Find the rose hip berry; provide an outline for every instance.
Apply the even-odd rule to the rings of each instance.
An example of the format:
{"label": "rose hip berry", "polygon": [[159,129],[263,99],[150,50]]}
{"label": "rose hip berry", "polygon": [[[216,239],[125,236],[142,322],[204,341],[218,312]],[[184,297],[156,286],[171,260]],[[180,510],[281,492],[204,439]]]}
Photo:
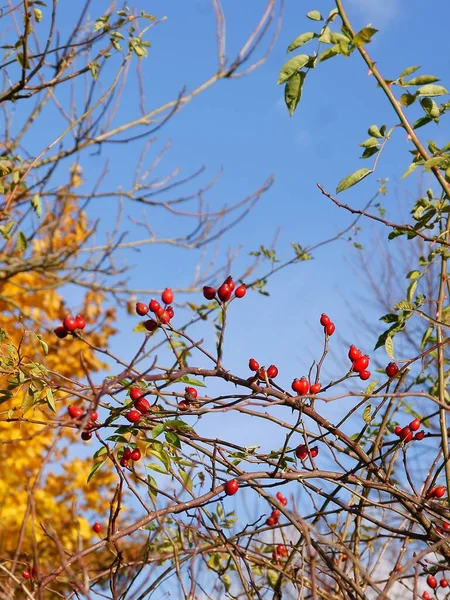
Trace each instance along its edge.
{"label": "rose hip berry", "polygon": [[409,427],[411,431],[416,431],[420,429],[421,423],[419,419],[417,418],[410,422]]}
{"label": "rose hip berry", "polygon": [[140,316],[144,316],[148,313],[149,309],[149,307],[145,304],[141,302],[137,302],[139,303],[136,303],[136,313]]}
{"label": "rose hip berry", "polygon": [[281,556],[286,557],[288,556],[288,552],[285,546],[281,544],[280,544],[276,546],[276,553]]}
{"label": "rose hip berry", "polygon": [[131,453],[130,458],[134,461],[139,461],[141,458],[141,452],[139,448],[135,448]]}
{"label": "rose hip berry", "polygon": [[413,436],[413,435],[409,427],[403,427],[399,435],[400,439],[406,443],[412,440]]}
{"label": "rose hip berry", "polygon": [[132,450],[128,447],[124,449],[122,457],[123,458],[126,460],[129,460],[131,458]]}
{"label": "rose hip berry", "polygon": [[351,361],[354,362],[354,361],[362,356],[362,354],[361,350],[357,349],[356,346],[352,345],[351,345],[349,349],[348,356]]}
{"label": "rose hip berry", "polygon": [[444,578],[442,579],[441,579],[439,583],[440,583],[440,586],[444,588],[448,587],[448,581]]}
{"label": "rose hip berry", "polygon": [[271,516],[266,520],[266,524],[271,527],[277,524],[277,520],[273,517]]}
{"label": "rose hip berry", "polygon": [[442,498],[446,493],[446,488],[443,486],[437,486],[434,492],[434,496],[438,498]]}
{"label": "rose hip berry", "polygon": [[99,522],[95,522],[92,527],[93,531],[98,534],[101,531],[102,527],[100,523]]}
{"label": "rose hip berry", "polygon": [[31,578],[31,575],[29,571],[23,571],[22,573],[22,577],[28,580]]}
{"label": "rose hip berry", "polygon": [[301,461],[305,460],[308,455],[307,447],[304,445],[300,445],[296,448],[295,453],[298,459],[303,460]]}
{"label": "rose hip berry", "polygon": [[166,288],[162,293],[161,296],[162,302],[167,305],[171,304],[173,302],[174,296],[173,292],[170,288]]}
{"label": "rose hip berry", "polygon": [[69,332],[74,332],[78,327],[77,328],[77,323],[75,318],[69,315],[64,318],[63,323],[64,328]]}
{"label": "rose hip berry", "polygon": [[123,457],[122,457],[120,461],[120,465],[123,467],[128,467],[129,463],[129,460]]}
{"label": "rose hip berry", "polygon": [[144,326],[147,331],[151,332],[155,331],[158,326],[157,322],[153,319],[150,319],[144,322]]}
{"label": "rose hip berry", "polygon": [[368,355],[363,355],[358,358],[354,361],[353,362],[352,367],[352,371],[357,372],[359,373],[367,368],[369,364],[369,360],[370,360]]}
{"label": "rose hip berry", "polygon": [[139,388],[135,387],[131,387],[130,392],[130,397],[133,401],[138,399],[142,396],[143,392]]}
{"label": "rose hip berry", "polygon": [[420,441],[424,439],[425,435],[425,431],[422,430],[422,431],[417,432],[414,437],[414,439]]}
{"label": "rose hip berry", "polygon": [[216,294],[216,290],[214,287],[208,286],[204,286],[203,289],[203,296],[208,300],[212,300],[215,298]]}
{"label": "rose hip berry", "polygon": [[319,383],[315,383],[311,385],[310,389],[310,393],[313,394],[317,394],[320,392],[321,388],[321,384]]}
{"label": "rose hip berry", "polygon": [[366,380],[370,378],[371,376],[371,372],[365,369],[359,373],[359,376],[361,380]]}
{"label": "rose hip berry", "polygon": [[228,481],[225,485],[225,493],[229,496],[236,494],[239,488],[239,482],[235,479]]}
{"label": "rose hip berry", "polygon": [[255,372],[259,370],[260,367],[258,362],[253,358],[249,359],[249,366],[250,370],[255,371]]}
{"label": "rose hip berry", "polygon": [[325,333],[329,336],[333,335],[333,334],[335,331],[335,325],[333,322],[329,322],[324,328]]}
{"label": "rose hip berry", "polygon": [[329,316],[327,314],[323,313],[322,313],[320,319],[320,324],[325,327],[326,326],[331,322],[331,320]]}
{"label": "rose hip berry", "polygon": [[185,394],[195,399],[198,397],[198,392],[196,388],[187,386],[185,389]]}
{"label": "rose hip berry", "polygon": [[437,581],[435,577],[429,574],[426,580],[427,584],[430,588],[435,589],[437,586]]}
{"label": "rose hip berry", "polygon": [[54,331],[55,335],[60,339],[67,337],[68,333],[68,332],[64,326],[62,325],[59,326],[54,329]]}
{"label": "rose hip berry", "polygon": [[89,431],[83,431],[81,434],[81,438],[85,441],[89,441],[92,437],[92,433]]}
{"label": "rose hip berry", "polygon": [[399,372],[399,368],[396,362],[390,362],[386,367],[385,371],[388,376],[388,377],[392,378]]}
{"label": "rose hip berry", "polygon": [[291,386],[293,390],[294,391],[299,395],[305,395],[308,393],[309,389],[309,385],[308,380],[304,377],[303,377],[299,379],[294,379]]}
{"label": "rose hip berry", "polygon": [[98,419],[98,412],[94,410],[90,414],[90,420],[94,422],[95,421]]}
{"label": "rose hip berry", "polygon": [[141,414],[138,410],[131,410],[125,414],[125,418],[130,422],[132,423],[136,423],[140,420]]}
{"label": "rose hip berry", "polygon": [[85,328],[86,324],[86,322],[82,315],[80,315],[78,314],[75,319],[77,327],[77,329],[79,329],[81,330]]}
{"label": "rose hip berry", "polygon": [[150,302],[149,307],[151,312],[156,313],[161,309],[161,305],[160,304],[157,300],[152,298]]}
{"label": "rose hip berry", "polygon": [[278,373],[279,373],[278,368],[274,365],[270,365],[267,370],[267,376],[272,379],[276,377],[277,377]]}
{"label": "rose hip berry", "polygon": [[228,276],[225,281],[224,284],[229,286],[231,292],[233,292],[235,288],[235,284],[233,279],[232,276]]}
{"label": "rose hip berry", "polygon": [[74,405],[71,405],[68,407],[68,411],[71,418],[76,419],[80,418],[83,414],[83,410],[78,406]]}
{"label": "rose hip berry", "polygon": [[317,457],[317,456],[319,452],[317,445],[316,447],[311,448],[310,452],[310,456],[313,458]]}
{"label": "rose hip berry", "polygon": [[235,291],[235,295],[237,298],[241,298],[245,296],[246,294],[247,289],[245,285],[243,284],[239,286],[238,286]]}
{"label": "rose hip berry", "polygon": [[143,397],[139,397],[134,403],[134,408],[142,414],[145,414],[151,411],[151,406],[147,399]]}
{"label": "rose hip berry", "polygon": [[229,285],[228,285],[224,283],[218,288],[217,292],[219,299],[223,302],[225,302],[229,300],[231,296],[232,291]]}

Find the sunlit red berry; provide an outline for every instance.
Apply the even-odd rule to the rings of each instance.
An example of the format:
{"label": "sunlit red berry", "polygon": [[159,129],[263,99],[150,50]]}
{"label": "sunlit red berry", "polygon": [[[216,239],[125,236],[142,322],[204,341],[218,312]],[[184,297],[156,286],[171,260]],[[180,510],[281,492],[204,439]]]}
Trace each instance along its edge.
{"label": "sunlit red berry", "polygon": [[285,546],[281,544],[280,544],[276,546],[276,553],[281,556],[286,557],[288,556],[288,552]]}
{"label": "sunlit red berry", "polygon": [[89,431],[83,431],[81,434],[81,438],[85,441],[89,441],[92,437],[92,433]]}
{"label": "sunlit red berry", "polygon": [[82,315],[77,315],[75,319],[77,327],[77,329],[79,329],[81,330],[85,328],[86,324],[86,322]]}
{"label": "sunlit red berry", "polygon": [[417,431],[419,428],[420,430],[421,423],[419,419],[417,418],[410,422],[409,427],[411,431]]}
{"label": "sunlit red berry", "polygon": [[196,388],[188,386],[188,387],[185,388],[185,394],[188,395],[194,399],[196,399],[198,396],[198,392]]}
{"label": "sunlit red berry", "polygon": [[77,328],[77,323],[75,318],[69,315],[64,318],[63,323],[64,328],[69,332],[74,332]]}
{"label": "sunlit red berry", "polygon": [[138,399],[139,398],[143,395],[143,391],[139,388],[135,387],[131,387],[130,390],[130,397],[133,401]]}
{"label": "sunlit red berry", "polygon": [[449,586],[448,581],[444,578],[442,578],[439,583],[442,588],[445,588]]}
{"label": "sunlit red berry", "polygon": [[352,367],[352,371],[357,372],[359,373],[367,368],[369,364],[369,360],[370,360],[368,355],[363,355],[358,358],[354,361],[353,362]]}
{"label": "sunlit red berry", "polygon": [[128,467],[129,463],[129,460],[123,457],[122,457],[120,461],[120,465],[123,467]]}
{"label": "sunlit red berry", "polygon": [[333,335],[333,334],[335,331],[335,325],[333,322],[329,322],[324,328],[325,333],[329,336]]}
{"label": "sunlit red berry", "polygon": [[228,285],[224,283],[218,288],[217,293],[218,296],[221,301],[224,302],[228,301],[230,299],[232,291],[229,285]]}
{"label": "sunlit red berry", "polygon": [[136,303],[136,313],[140,316],[144,316],[148,313],[149,309],[149,307],[145,304],[141,302],[137,302],[139,303]]}
{"label": "sunlit red berry", "polygon": [[101,531],[102,527],[100,523],[99,522],[95,522],[92,527],[93,531],[98,534]]}
{"label": "sunlit red berry", "polygon": [[149,307],[151,312],[156,313],[161,309],[161,305],[160,304],[157,300],[152,298],[150,302]]}
{"label": "sunlit red berry", "polygon": [[203,296],[208,300],[212,300],[215,298],[216,294],[216,289],[213,287],[208,286],[204,286],[203,289]]}
{"label": "sunlit red berry", "polygon": [[155,331],[155,330],[158,326],[157,322],[153,319],[150,319],[144,322],[144,326],[147,331],[151,332]]}
{"label": "sunlit red berry", "polygon": [[134,401],[134,408],[142,414],[146,414],[151,411],[151,406],[147,399],[145,397],[141,397]]}
{"label": "sunlit red berry", "polygon": [[78,406],[74,405],[71,405],[68,407],[68,411],[71,418],[76,419],[80,418],[83,414],[83,410]]}
{"label": "sunlit red berry", "polygon": [[279,509],[274,509],[272,512],[271,516],[277,519],[279,518],[280,514],[281,514]]}
{"label": "sunlit red berry", "polygon": [[425,431],[422,430],[422,431],[417,432],[414,437],[414,439],[420,441],[424,439],[425,435]]}
{"label": "sunlit red berry", "polygon": [[330,317],[327,314],[323,313],[322,312],[320,319],[320,324],[323,326],[327,326],[331,321]]}
{"label": "sunlit red berry", "polygon": [[294,379],[291,386],[293,391],[297,393],[299,395],[305,395],[308,393],[309,389],[309,385],[308,380],[304,377],[303,377],[299,379]]}
{"label": "sunlit red berry", "polygon": [[276,497],[280,502],[284,496],[283,495],[280,491],[278,493],[277,491]]}
{"label": "sunlit red berry", "polygon": [[394,429],[394,433],[398,436],[399,436],[402,430],[402,427],[400,426],[396,426]]}
{"label": "sunlit red berry", "polygon": [[310,455],[313,459],[314,458],[318,455],[319,451],[318,447],[317,446],[310,448]]}
{"label": "sunlit red berry", "polygon": [[141,414],[138,410],[131,410],[125,414],[125,418],[130,422],[132,423],[136,423],[140,420]]}
{"label": "sunlit red berry", "polygon": [[356,346],[352,345],[351,345],[349,349],[348,356],[351,361],[354,362],[354,361],[362,356],[362,354],[361,350],[357,349]]}
{"label": "sunlit red berry", "polygon": [[444,531],[448,532],[449,530],[450,532],[450,523],[446,522],[443,522],[443,527]]}
{"label": "sunlit red berry", "polygon": [[225,485],[225,493],[229,496],[236,494],[239,488],[239,482],[235,479],[228,481]]}
{"label": "sunlit red berry", "polygon": [[279,373],[278,368],[274,365],[270,365],[267,369],[267,376],[272,379],[276,377],[277,377],[278,373]]}
{"label": "sunlit red berry", "polygon": [[426,591],[424,591],[422,595],[422,600],[431,600],[431,598],[428,592]]}
{"label": "sunlit red berry", "polygon": [[157,315],[159,320],[162,324],[167,324],[169,323],[171,318],[170,313],[168,310],[163,310]]}
{"label": "sunlit red berry", "polygon": [[94,410],[90,414],[90,420],[92,421],[96,421],[98,418],[98,412]]}
{"label": "sunlit red berry", "polygon": [[123,458],[126,460],[129,460],[131,458],[132,450],[128,447],[124,449],[122,457]]}
{"label": "sunlit red berry", "polygon": [[427,584],[430,588],[435,589],[437,586],[437,581],[435,577],[429,574],[426,580]]}
{"label": "sunlit red berry", "polygon": [[162,293],[161,296],[162,302],[167,305],[171,304],[173,302],[174,296],[173,292],[170,288],[166,288]]}
{"label": "sunlit red berry", "polygon": [[233,278],[230,276],[228,276],[224,283],[226,285],[229,287],[231,292],[233,292],[235,288],[235,284]]}
{"label": "sunlit red berry", "polygon": [[303,460],[305,460],[308,455],[308,453],[306,445],[300,445],[296,448],[295,453],[298,459]]}
{"label": "sunlit red berry", "polygon": [[321,388],[321,384],[319,383],[315,383],[311,385],[310,389],[310,393],[313,394],[317,394],[320,392]]}
{"label": "sunlit red berry", "polygon": [[283,506],[286,506],[288,502],[288,499],[285,497],[283,497],[280,501]]}
{"label": "sunlit red berry", "polygon": [[172,307],[171,305],[167,307],[166,311],[171,319],[174,317],[174,312],[173,305]]}
{"label": "sunlit red berry", "polygon": [[131,460],[135,461],[139,461],[141,458],[141,452],[139,448],[135,448],[131,453],[131,457],[130,455]]}
{"label": "sunlit red berry", "polygon": [[54,329],[54,332],[57,337],[61,339],[67,337],[68,333],[67,329],[62,325],[60,325]]}
{"label": "sunlit red berry", "polygon": [[359,376],[361,380],[366,380],[370,378],[371,376],[371,372],[366,369],[359,373]]}
{"label": "sunlit red berry", "polygon": [[28,580],[31,578],[31,575],[29,571],[23,571],[22,573],[22,577]]}
{"label": "sunlit red berry", "polygon": [[388,376],[388,377],[392,378],[393,377],[399,372],[399,368],[396,362],[390,362],[386,367],[385,371]]}
{"label": "sunlit red berry", "polygon": [[260,368],[258,372],[258,376],[260,380],[265,380],[267,376],[267,373],[265,369],[264,368]]}
{"label": "sunlit red berry", "polygon": [[245,285],[243,284],[239,286],[238,286],[235,291],[235,295],[237,298],[241,298],[245,296],[246,294],[247,289]]}
{"label": "sunlit red berry", "polygon": [[260,367],[258,362],[253,358],[249,359],[249,366],[250,370],[255,371],[255,372],[259,370]]}
{"label": "sunlit red berry", "polygon": [[446,493],[446,488],[443,486],[437,486],[434,492],[434,496],[438,498],[442,498]]}
{"label": "sunlit red berry", "polygon": [[266,521],[266,524],[271,527],[277,524],[277,520],[273,517],[269,517]]}
{"label": "sunlit red berry", "polygon": [[399,435],[400,439],[406,443],[412,440],[413,436],[413,435],[409,427],[403,427]]}

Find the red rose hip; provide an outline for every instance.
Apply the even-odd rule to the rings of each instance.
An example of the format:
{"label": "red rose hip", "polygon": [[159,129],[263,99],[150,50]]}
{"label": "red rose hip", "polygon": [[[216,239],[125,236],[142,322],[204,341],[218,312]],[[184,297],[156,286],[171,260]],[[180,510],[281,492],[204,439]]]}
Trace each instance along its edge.
{"label": "red rose hip", "polygon": [[239,488],[239,482],[235,479],[228,481],[225,485],[225,493],[229,496],[236,494]]}
{"label": "red rose hip", "polygon": [[161,296],[162,302],[167,305],[171,304],[173,302],[174,296],[173,292],[170,288],[166,288],[162,293]]}

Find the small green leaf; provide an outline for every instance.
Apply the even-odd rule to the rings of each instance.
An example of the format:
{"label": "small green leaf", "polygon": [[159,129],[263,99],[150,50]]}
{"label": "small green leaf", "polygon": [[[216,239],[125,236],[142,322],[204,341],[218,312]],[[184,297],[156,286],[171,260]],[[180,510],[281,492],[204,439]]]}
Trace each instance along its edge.
{"label": "small green leaf", "polygon": [[400,178],[404,179],[410,175],[417,167],[418,166],[417,163],[411,163],[408,168],[403,174]]}
{"label": "small green leaf", "polygon": [[336,44],[334,47],[328,48],[321,53],[318,59],[318,62],[322,62],[331,58],[341,53],[340,49]]}
{"label": "small green leaf", "polygon": [[360,144],[358,145],[366,148],[369,147],[377,146],[379,143],[376,137],[370,137]]}
{"label": "small green leaf", "polygon": [[372,420],[371,414],[371,410],[372,408],[371,404],[368,404],[365,408],[363,412],[363,419],[366,424],[370,424]]}
{"label": "small green leaf", "polygon": [[154,499],[156,498],[158,492],[158,488],[156,480],[150,475],[147,476],[147,481],[149,486],[148,491],[149,491],[149,495]]}
{"label": "small green leaf", "polygon": [[298,105],[301,98],[303,85],[306,77],[306,72],[300,71],[293,76],[285,85],[285,103],[288,109],[289,115],[292,116],[294,112]]}
{"label": "small green leaf", "polygon": [[414,86],[419,85],[421,86],[427,84],[433,83],[439,81],[440,79],[432,75],[421,75],[404,82],[404,85],[408,86],[409,85]]}
{"label": "small green leaf", "polygon": [[408,286],[407,291],[407,299],[410,303],[413,299],[418,285],[418,280],[415,280]]}
{"label": "small green leaf", "polygon": [[56,413],[56,408],[54,396],[52,391],[50,387],[46,387],[46,397],[47,403],[49,407],[52,411]]}
{"label": "small green leaf", "polygon": [[444,95],[450,93],[443,86],[432,84],[428,84],[430,85],[425,85],[421,87],[417,90],[418,95],[423,96],[437,96]]}
{"label": "small green leaf", "polygon": [[18,232],[17,243],[17,247],[19,251],[23,252],[27,249],[28,243],[26,235],[22,232]]}
{"label": "small green leaf", "polygon": [[350,175],[344,178],[339,184],[336,189],[336,192],[339,193],[351,187],[356,184],[367,176],[372,173],[372,170],[365,168],[363,168],[358,170]]}
{"label": "small green leaf", "polygon": [[161,424],[158,424],[152,429],[151,434],[152,438],[156,438],[164,431],[166,426],[165,425],[164,423],[159,423]]}
{"label": "small green leaf", "polygon": [[202,387],[206,387],[205,383],[188,375],[183,375],[179,381],[193,386]]}
{"label": "small green leaf", "polygon": [[369,26],[364,28],[356,34],[352,40],[353,45],[356,47],[360,47],[365,44],[370,42],[372,37],[379,31]]}
{"label": "small green leaf", "polygon": [[150,463],[146,465],[146,466],[156,472],[163,474],[168,474],[167,470],[161,465],[160,465],[156,463]]}
{"label": "small green leaf", "polygon": [[308,42],[316,36],[317,35],[313,32],[305,32],[296,38],[288,47],[287,52],[291,52],[301,46]]}
{"label": "small green leaf", "polygon": [[403,106],[408,106],[412,105],[415,101],[416,100],[416,96],[417,95],[406,92],[407,93],[402,94],[400,98],[400,101]]}
{"label": "small green leaf", "polygon": [[410,311],[414,310],[414,306],[412,303],[405,301],[400,301],[395,307],[396,310],[409,311]]}
{"label": "small green leaf", "polygon": [[35,194],[32,198],[31,201],[31,205],[35,213],[38,217],[41,217],[42,211],[42,207],[40,198],[39,194]]}
{"label": "small green leaf", "polygon": [[413,280],[418,279],[422,276],[422,272],[418,270],[414,270],[407,273],[406,278],[411,279]]}
{"label": "small green leaf", "polygon": [[284,83],[292,77],[303,67],[309,62],[310,58],[307,54],[302,54],[295,56],[285,63],[280,73],[277,84],[281,84]]}
{"label": "small green leaf", "polygon": [[394,344],[393,340],[391,336],[387,336],[384,345],[387,356],[393,360],[395,360],[394,349]]}
{"label": "small green leaf", "polygon": [[435,101],[428,97],[420,99],[420,103],[422,107],[427,114],[427,115],[433,119],[437,119],[440,115],[440,111],[439,107],[436,103]]}
{"label": "small green leaf", "polygon": [[320,12],[316,10],[312,10],[306,14],[306,17],[312,20],[319,21],[323,20],[323,18]]}
{"label": "small green leaf", "polygon": [[376,380],[374,380],[367,386],[365,392],[364,391],[365,396],[370,396],[374,390],[377,386],[378,385],[378,381]]}
{"label": "small green leaf", "polygon": [[106,461],[101,461],[94,464],[88,476],[87,480],[88,484],[91,480],[98,472],[103,466],[105,462]]}
{"label": "small green leaf", "polygon": [[371,125],[368,130],[369,135],[378,138],[382,138],[384,137],[381,132],[377,125]]}
{"label": "small green leaf", "polygon": [[279,575],[276,571],[272,569],[268,569],[267,572],[267,577],[269,585],[274,589],[278,581]]}
{"label": "small green leaf", "polygon": [[94,453],[93,458],[94,460],[106,454],[107,454],[107,448],[104,446],[102,446]]}
{"label": "small green leaf", "polygon": [[411,66],[405,69],[400,73],[399,78],[402,78],[407,76],[413,73],[419,69],[421,67],[416,65],[417,66]]}

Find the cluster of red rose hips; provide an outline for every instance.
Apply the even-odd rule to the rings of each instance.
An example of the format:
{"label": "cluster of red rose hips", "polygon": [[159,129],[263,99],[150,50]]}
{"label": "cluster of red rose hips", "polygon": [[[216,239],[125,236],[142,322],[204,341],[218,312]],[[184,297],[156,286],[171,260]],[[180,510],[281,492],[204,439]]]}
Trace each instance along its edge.
{"label": "cluster of red rose hips", "polygon": [[127,447],[123,450],[123,454],[120,460],[120,465],[123,467],[128,467],[129,465],[129,461],[131,460],[135,462],[139,461],[140,460],[142,456],[141,452],[139,448],[131,449]]}
{"label": "cluster of red rose hips", "polygon": [[320,318],[320,322],[324,327],[324,333],[329,336],[333,335],[335,331],[335,324],[333,323],[328,315],[324,313],[323,312]]}
{"label": "cluster of red rose hips", "polygon": [[[414,439],[419,441],[423,440],[425,436],[425,430],[418,431],[421,425],[421,421],[417,418],[409,423],[409,425],[404,427],[398,426],[395,427],[394,432],[400,439],[402,441],[406,443]],[[417,432],[414,436],[413,432]]]}
{"label": "cluster of red rose hips", "polygon": [[309,393],[314,394],[318,394],[321,390],[321,384],[319,382],[310,385],[307,378],[303,376],[304,377],[294,379],[291,385],[292,390],[299,396],[303,396]]}
{"label": "cluster of red rose hips", "polygon": [[[428,575],[426,580],[427,584],[431,589],[435,590],[438,586],[438,585],[443,588],[447,588],[449,584],[446,578],[442,578],[438,583],[437,579],[432,574]],[[426,591],[424,591],[422,595],[422,599],[425,600],[431,600],[431,598],[430,594]]]}
{"label": "cluster of red rose hips", "polygon": [[352,363],[351,371],[359,374],[360,379],[365,380],[369,379],[371,375],[370,371],[366,370],[369,365],[370,359],[369,355],[363,355],[362,352],[353,345],[351,345],[349,349],[348,356]]}
{"label": "cluster of red rose hips", "polygon": [[185,389],[184,399],[178,403],[178,410],[188,410],[191,408],[191,404],[197,399],[198,393],[197,389],[193,387],[187,386]]}
{"label": "cluster of red rose hips", "polygon": [[224,303],[231,299],[233,291],[236,298],[241,298],[245,296],[247,290],[246,286],[242,284],[235,288],[235,283],[232,276],[228,276],[222,284],[217,290],[213,287],[209,286],[203,286],[203,296],[208,300],[213,300],[217,296],[220,301]]}
{"label": "cluster of red rose hips", "polygon": [[295,451],[297,458],[303,461],[308,457],[308,455],[314,458],[318,455],[319,451],[317,446],[313,447],[308,451],[308,450],[307,446],[302,444],[297,447]]}
{"label": "cluster of red rose hips", "polygon": [[275,548],[272,554],[272,557],[275,562],[278,562],[280,559],[280,557],[287,558],[288,556],[288,551],[285,545],[282,544],[278,544]]}
{"label": "cluster of red rose hips", "polygon": [[136,302],[136,313],[140,316],[145,316],[150,312],[154,313],[157,320],[151,318],[143,323],[146,330],[150,332],[155,331],[159,324],[168,324],[174,316],[174,310],[171,305],[175,296],[171,288],[165,288],[161,295],[161,300],[164,305],[164,307],[155,299],[153,297],[148,305],[142,302]]}
{"label": "cluster of red rose hips", "polygon": [[257,374],[258,378],[263,381],[267,379],[274,379],[279,374],[278,368],[274,365],[270,365],[267,369],[263,367],[260,368],[259,362],[253,358],[249,358],[249,369]]}
{"label": "cluster of red rose hips", "polygon": [[125,413],[125,417],[129,422],[133,423],[137,423],[140,419],[143,414],[146,414],[152,410],[152,407],[148,401],[144,396],[145,392],[139,388],[135,387],[130,387],[130,397],[133,402],[134,409],[131,410]]}
{"label": "cluster of red rose hips", "polygon": [[71,315],[67,315],[64,319],[61,325],[55,328],[54,332],[57,337],[61,339],[65,338],[69,333],[73,334],[76,330],[80,330],[84,329],[86,325],[86,321],[81,315],[77,315],[75,318]]}
{"label": "cluster of red rose hips", "polygon": [[[95,427],[95,422],[98,418],[98,414],[96,410],[89,413],[89,421],[86,426],[84,432],[83,430],[81,434],[81,438],[85,441],[92,439],[92,434],[91,430]],[[75,420],[80,420],[87,415],[79,406],[75,405],[71,405],[68,407],[68,411],[71,418]]]}
{"label": "cluster of red rose hips", "polygon": [[447,490],[445,486],[439,486],[435,488],[434,487],[429,490],[427,494],[428,498],[436,498],[440,499],[441,498],[446,494]]}
{"label": "cluster of red rose hips", "polygon": [[[279,509],[275,508],[276,509],[273,509],[270,517],[266,520],[266,524],[270,527],[277,525],[279,520],[280,514],[281,514]],[[277,492],[276,497],[280,503],[284,506],[286,506],[288,502],[288,500],[281,492]]]}

